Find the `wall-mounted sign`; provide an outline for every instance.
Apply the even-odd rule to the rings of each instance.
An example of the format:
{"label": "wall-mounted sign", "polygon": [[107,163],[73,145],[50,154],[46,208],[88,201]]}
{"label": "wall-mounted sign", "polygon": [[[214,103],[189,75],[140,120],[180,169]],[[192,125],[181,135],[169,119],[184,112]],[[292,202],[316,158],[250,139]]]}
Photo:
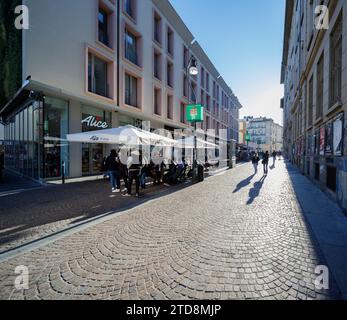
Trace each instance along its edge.
{"label": "wall-mounted sign", "polygon": [[86,124],[89,127],[99,129],[107,129],[109,126],[106,122],[102,121],[100,117],[90,116],[87,117],[81,121],[82,124]]}
{"label": "wall-mounted sign", "polygon": [[342,156],[343,148],[343,132],[344,114],[342,113],[343,114],[339,114],[335,119],[333,123],[333,152],[335,156]]}
{"label": "wall-mounted sign", "polygon": [[334,123],[330,122],[325,126],[325,154],[328,155],[332,155],[333,151],[333,124]]}
{"label": "wall-mounted sign", "polygon": [[203,106],[199,104],[195,104],[197,105],[188,105],[186,108],[186,120],[190,122],[200,122],[204,121],[203,112]]}
{"label": "wall-mounted sign", "polygon": [[325,127],[321,127],[320,129],[319,140],[319,153],[320,155],[324,155],[325,149]]}

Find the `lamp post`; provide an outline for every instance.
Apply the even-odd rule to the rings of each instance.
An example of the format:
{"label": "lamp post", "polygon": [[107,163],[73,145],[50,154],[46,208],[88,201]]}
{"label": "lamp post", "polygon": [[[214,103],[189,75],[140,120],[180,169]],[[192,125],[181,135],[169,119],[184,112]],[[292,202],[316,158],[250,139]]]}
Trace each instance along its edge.
{"label": "lamp post", "polygon": [[[188,92],[187,90],[188,100],[188,105],[190,102],[190,94],[189,89],[191,85],[190,80],[190,75],[197,76],[199,73],[196,60],[193,55],[191,56],[188,62],[186,70],[188,86]],[[198,122],[194,121],[194,139],[193,160],[193,182],[197,181],[196,180],[197,158],[197,138],[196,134],[197,128],[197,123]],[[197,96],[196,91],[195,93],[192,86],[192,91],[194,94],[195,100],[194,102],[196,105],[197,101]]]}

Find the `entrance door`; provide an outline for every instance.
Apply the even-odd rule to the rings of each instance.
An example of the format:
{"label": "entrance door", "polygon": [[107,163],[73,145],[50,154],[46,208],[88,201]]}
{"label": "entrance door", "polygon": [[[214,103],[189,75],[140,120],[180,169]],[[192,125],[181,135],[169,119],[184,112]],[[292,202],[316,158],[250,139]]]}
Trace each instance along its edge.
{"label": "entrance door", "polygon": [[82,174],[85,175],[91,175],[100,174],[102,171],[103,155],[103,146],[99,144],[83,144],[82,147]]}

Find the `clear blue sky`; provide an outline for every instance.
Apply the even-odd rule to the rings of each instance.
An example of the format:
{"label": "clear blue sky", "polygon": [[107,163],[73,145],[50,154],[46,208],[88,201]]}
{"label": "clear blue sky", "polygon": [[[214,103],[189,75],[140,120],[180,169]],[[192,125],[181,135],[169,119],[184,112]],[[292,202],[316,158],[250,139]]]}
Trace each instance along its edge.
{"label": "clear blue sky", "polygon": [[172,4],[194,36],[201,45],[225,80],[231,87],[244,107],[241,111],[241,116],[247,115],[272,117],[276,122],[282,124],[282,112],[280,108],[280,99],[283,95],[283,89],[280,83],[280,73],[282,56],[285,4],[285,0],[170,0]]}

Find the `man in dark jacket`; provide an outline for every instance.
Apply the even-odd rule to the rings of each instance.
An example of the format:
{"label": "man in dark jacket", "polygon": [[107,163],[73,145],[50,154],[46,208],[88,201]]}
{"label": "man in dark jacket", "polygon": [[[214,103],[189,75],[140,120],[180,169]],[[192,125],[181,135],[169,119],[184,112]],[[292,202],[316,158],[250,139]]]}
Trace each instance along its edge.
{"label": "man in dark jacket", "polygon": [[252,158],[252,162],[254,169],[254,175],[256,175],[258,171],[258,164],[260,160],[260,159],[257,153],[253,153]]}
{"label": "man in dark jacket", "polygon": [[269,156],[269,152],[267,150],[263,156],[262,165],[263,163],[264,171],[264,175],[267,175],[268,173]]}
{"label": "man in dark jacket", "polygon": [[119,167],[119,162],[118,158],[117,153],[115,150],[111,150],[110,154],[106,160],[106,168],[108,172],[110,179],[112,190],[113,193],[117,193],[120,192],[120,186]]}

